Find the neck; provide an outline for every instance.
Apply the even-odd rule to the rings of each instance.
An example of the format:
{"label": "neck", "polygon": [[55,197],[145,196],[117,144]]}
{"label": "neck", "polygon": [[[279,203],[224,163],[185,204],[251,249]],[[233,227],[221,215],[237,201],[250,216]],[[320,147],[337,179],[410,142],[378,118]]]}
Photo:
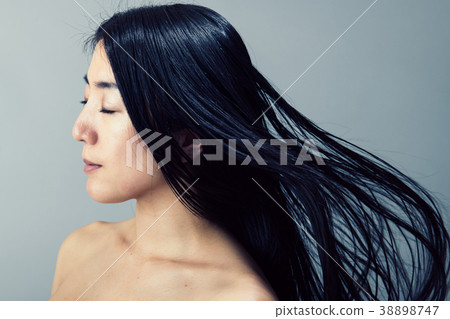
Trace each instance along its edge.
{"label": "neck", "polygon": [[133,240],[137,239],[132,250],[137,254],[145,258],[151,258],[175,260],[189,260],[193,257],[198,260],[201,255],[205,257],[211,252],[211,248],[217,249],[218,247],[225,248],[230,238],[215,225],[203,218],[196,216],[187,209],[178,199],[169,186],[152,190],[151,193],[136,199],[136,214],[132,224],[132,232]]}

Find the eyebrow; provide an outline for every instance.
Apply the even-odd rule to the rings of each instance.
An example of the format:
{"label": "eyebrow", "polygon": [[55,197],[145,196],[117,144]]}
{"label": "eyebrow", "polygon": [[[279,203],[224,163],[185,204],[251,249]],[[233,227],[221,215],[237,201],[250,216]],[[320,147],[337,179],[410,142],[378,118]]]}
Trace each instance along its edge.
{"label": "eyebrow", "polygon": [[[94,82],[94,84],[97,88],[104,89],[118,89],[118,87],[116,83],[110,82],[101,81],[99,82]],[[87,74],[85,74],[83,78],[84,78],[85,82],[89,85],[90,85],[89,80],[88,82]]]}

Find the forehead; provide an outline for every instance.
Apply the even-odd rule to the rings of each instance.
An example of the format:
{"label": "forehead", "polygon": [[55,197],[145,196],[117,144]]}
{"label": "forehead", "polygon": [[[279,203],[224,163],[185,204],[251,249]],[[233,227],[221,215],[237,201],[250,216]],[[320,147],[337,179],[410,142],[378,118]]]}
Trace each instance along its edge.
{"label": "forehead", "polygon": [[95,48],[87,74],[89,81],[106,81],[115,82],[115,81],[111,66],[107,57],[106,52],[100,41]]}

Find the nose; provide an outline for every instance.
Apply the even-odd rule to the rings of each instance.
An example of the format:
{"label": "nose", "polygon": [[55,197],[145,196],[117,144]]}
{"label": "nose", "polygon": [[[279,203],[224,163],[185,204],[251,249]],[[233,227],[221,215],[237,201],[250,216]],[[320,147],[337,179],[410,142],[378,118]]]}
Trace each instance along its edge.
{"label": "nose", "polygon": [[73,138],[77,141],[84,142],[88,144],[94,144],[97,142],[98,136],[93,123],[89,118],[87,113],[83,110],[80,114],[75,123],[72,130],[72,134]]}

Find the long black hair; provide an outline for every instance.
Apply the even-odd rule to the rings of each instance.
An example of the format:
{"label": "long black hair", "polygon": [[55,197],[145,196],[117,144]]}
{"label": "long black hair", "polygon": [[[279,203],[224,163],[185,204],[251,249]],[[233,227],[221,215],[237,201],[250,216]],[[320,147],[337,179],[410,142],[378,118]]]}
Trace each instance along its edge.
{"label": "long black hair", "polygon": [[[172,160],[160,168],[171,189],[179,196],[193,183],[192,187],[180,200],[192,213],[212,221],[234,236],[256,262],[280,300],[442,300],[446,298],[450,267],[449,258],[449,237],[436,200],[425,189],[382,159],[359,147],[325,131],[304,116],[281,97],[264,76],[253,66],[246,48],[239,34],[225,18],[212,10],[198,5],[173,4],[141,7],[117,13],[105,21],[85,43],[85,48],[94,48],[100,41],[105,49],[126,108],[136,131],[147,129],[171,136],[180,131],[187,132],[193,138],[223,140],[223,156],[221,160],[204,160],[209,147],[204,147],[200,165],[194,165],[177,140],[171,138]],[[285,149],[286,162],[280,161],[280,149],[267,142],[258,144],[258,153],[265,163],[249,158],[248,142],[255,146],[258,141],[273,139],[291,141]],[[306,160],[299,166],[297,160],[304,146],[314,143],[325,165]],[[157,163],[166,156],[161,147],[152,152]],[[238,165],[229,165],[231,156]]]}

